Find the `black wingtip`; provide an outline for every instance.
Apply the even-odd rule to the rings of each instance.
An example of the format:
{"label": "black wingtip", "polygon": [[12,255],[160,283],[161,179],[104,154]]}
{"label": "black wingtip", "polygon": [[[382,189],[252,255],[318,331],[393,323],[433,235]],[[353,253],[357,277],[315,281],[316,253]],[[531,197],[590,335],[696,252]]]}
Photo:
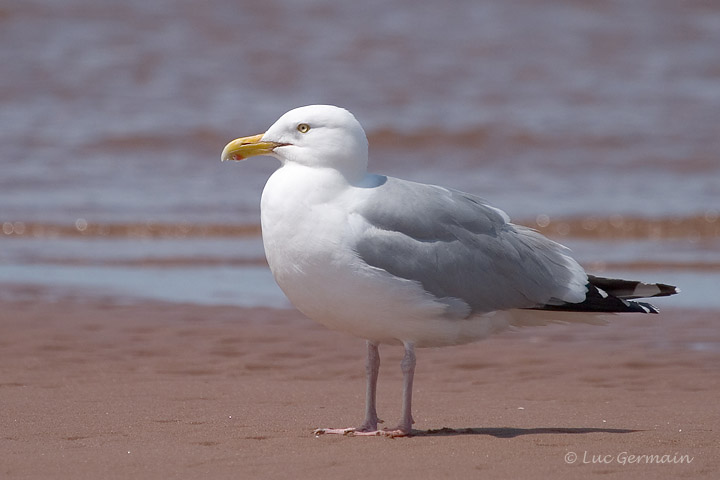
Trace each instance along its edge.
{"label": "black wingtip", "polygon": [[588,287],[593,286],[605,292],[609,295],[624,299],[648,298],[655,297],[671,296],[681,291],[675,286],[659,283],[647,283],[636,281],[613,279],[588,275]]}
{"label": "black wingtip", "polygon": [[564,303],[543,305],[535,308],[542,310],[580,312],[609,313],[647,313],[656,314],[660,311],[651,303],[635,301],[632,299],[669,296],[679,293],[679,289],[674,286],[660,283],[650,284],[641,282],[607,278],[588,275],[587,293],[584,301],[577,303]]}
{"label": "black wingtip", "polygon": [[589,295],[585,301],[578,303],[564,303],[557,305],[544,305],[534,309],[543,310],[572,312],[599,313],[643,313],[656,314],[660,312],[655,306],[649,303],[626,300],[616,297],[609,296],[605,297],[593,295]]}
{"label": "black wingtip", "polygon": [[642,309],[642,311],[638,310],[632,310],[642,313],[646,313],[657,314],[659,313],[659,309],[655,306],[649,303],[645,302],[640,302],[626,301],[630,304],[633,304],[641,309]]}

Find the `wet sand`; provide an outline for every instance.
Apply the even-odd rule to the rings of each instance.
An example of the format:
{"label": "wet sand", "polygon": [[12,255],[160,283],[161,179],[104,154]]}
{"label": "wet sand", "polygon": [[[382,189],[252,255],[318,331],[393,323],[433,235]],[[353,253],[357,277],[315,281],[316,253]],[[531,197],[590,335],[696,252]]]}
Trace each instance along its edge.
{"label": "wet sand", "polygon": [[[717,401],[720,391],[717,312],[668,310],[659,316],[618,317],[610,326],[556,326],[509,332],[470,346],[419,351],[414,403],[416,435],[405,439],[312,436],[313,427],[350,426],[361,421],[364,393],[363,341],[315,325],[294,311],[154,304],[117,306],[101,301],[69,300],[56,303],[5,302],[0,305],[0,457],[0,477],[11,478],[351,478],[392,474],[394,478],[478,478],[482,476],[576,478],[593,473],[610,478],[712,478],[720,470]],[[399,418],[401,348],[383,347],[378,412],[390,425]],[[662,465],[629,455],[657,455]]]}

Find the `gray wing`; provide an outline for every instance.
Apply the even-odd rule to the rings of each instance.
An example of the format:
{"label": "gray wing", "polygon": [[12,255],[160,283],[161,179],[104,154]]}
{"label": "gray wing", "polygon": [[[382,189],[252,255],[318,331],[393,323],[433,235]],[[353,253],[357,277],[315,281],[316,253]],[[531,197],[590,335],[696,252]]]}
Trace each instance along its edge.
{"label": "gray wing", "polygon": [[585,298],[587,277],[582,268],[567,255],[567,249],[528,228],[511,224],[506,215],[475,196],[444,188],[389,178],[376,189],[358,213],[371,225],[360,237],[355,248],[360,258],[370,265],[384,270],[395,276],[419,282],[426,291],[439,298],[456,298],[466,302],[473,314],[512,308],[528,308],[572,302],[582,302]]}

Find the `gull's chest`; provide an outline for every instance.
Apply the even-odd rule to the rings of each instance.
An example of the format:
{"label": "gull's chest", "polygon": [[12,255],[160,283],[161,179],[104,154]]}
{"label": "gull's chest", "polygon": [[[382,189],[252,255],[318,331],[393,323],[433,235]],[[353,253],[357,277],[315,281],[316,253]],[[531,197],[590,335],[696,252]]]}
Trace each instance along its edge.
{"label": "gull's chest", "polygon": [[349,209],[342,199],[344,191],[336,178],[316,173],[310,175],[302,169],[288,169],[284,167],[272,176],[264,189],[261,204],[261,216],[263,239],[266,256],[271,269],[281,287],[287,282],[300,281],[327,268],[342,266],[348,253],[347,249],[340,248],[341,244],[347,246]]}
{"label": "gull's chest", "polygon": [[261,214],[263,242],[268,263],[276,276],[288,271],[305,271],[314,266],[321,267],[334,260],[338,253],[336,248],[341,242],[344,236],[345,222],[342,213],[322,205],[305,208],[299,205],[281,209],[264,208]]}

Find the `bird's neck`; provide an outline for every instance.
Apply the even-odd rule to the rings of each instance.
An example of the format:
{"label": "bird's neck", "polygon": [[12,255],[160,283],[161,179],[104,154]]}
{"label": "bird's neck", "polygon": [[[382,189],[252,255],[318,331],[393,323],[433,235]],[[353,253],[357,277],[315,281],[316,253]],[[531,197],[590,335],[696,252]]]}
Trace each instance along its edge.
{"label": "bird's neck", "polygon": [[322,203],[332,199],[352,186],[360,186],[367,182],[368,175],[365,170],[342,170],[327,167],[311,166],[287,162],[279,169],[275,171],[268,181],[262,196],[276,192],[284,198],[294,196],[302,203]]}

